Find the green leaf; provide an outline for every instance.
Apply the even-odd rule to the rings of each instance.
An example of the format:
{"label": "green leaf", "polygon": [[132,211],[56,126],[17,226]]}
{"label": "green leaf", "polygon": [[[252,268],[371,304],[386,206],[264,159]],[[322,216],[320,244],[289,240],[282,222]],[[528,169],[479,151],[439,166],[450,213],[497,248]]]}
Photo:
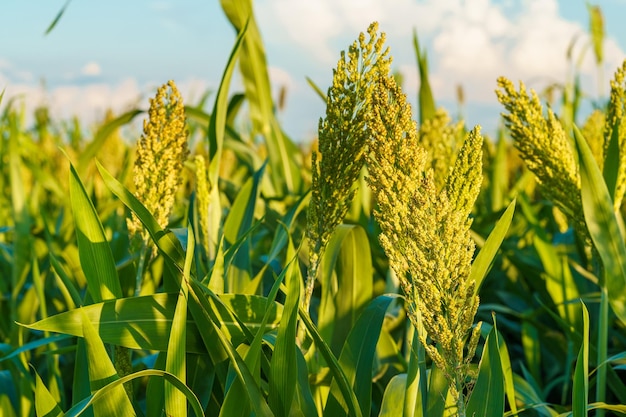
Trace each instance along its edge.
{"label": "green leaf", "polygon": [[[276,417],[289,416],[296,390],[298,379],[297,375],[298,369],[296,355],[296,335],[298,319],[298,308],[299,304],[302,278],[298,262],[291,261],[285,274],[285,283],[287,290],[283,316],[278,332],[271,361],[269,380],[269,404]],[[297,253],[290,242],[288,246],[287,259],[297,259]]]}
{"label": "green leaf", "polygon": [[323,91],[309,76],[305,77],[307,82],[309,85],[314,91],[322,100],[325,104],[327,101],[327,97],[325,93]]}
{"label": "green leaf", "polygon": [[122,292],[113,255],[97,213],[74,167],[70,164],[70,195],[76,228],[80,262],[88,282],[88,290],[94,300],[98,302],[109,299],[122,297]]}
{"label": "green leaf", "polygon": [[589,382],[589,314],[585,304],[581,301],[582,308],[583,324],[582,341],[577,360],[574,375],[574,382],[572,396],[572,407],[573,417],[587,417]]}
{"label": "green leaf", "polygon": [[[370,302],[358,319],[344,344],[339,360],[339,364],[356,397],[363,416],[370,416],[372,389],[373,360],[376,352],[376,347],[387,309],[392,301],[398,297],[394,295],[380,295]],[[324,416],[333,416],[350,415],[347,405],[340,393],[338,382],[332,382],[330,394],[324,412]]]}
{"label": "green leaf", "polygon": [[611,307],[622,323],[626,325],[626,249],[613,208],[613,204],[602,175],[584,138],[578,129],[574,125],[574,134],[579,156],[581,183],[581,194],[585,221],[595,247],[600,255],[605,271],[605,277],[600,284],[606,288]]}
{"label": "green leaf", "polygon": [[476,283],[474,290],[474,295],[478,294],[481,285],[496,255],[499,248],[507,233],[512,220],[515,208],[516,200],[514,199],[509,205],[498,221],[473,262],[471,267],[470,280],[474,280]]}
{"label": "green leaf", "polygon": [[100,163],[96,161],[96,165],[106,185],[112,193],[120,199],[129,209],[135,213],[146,229],[162,254],[182,273],[184,266],[184,262],[185,256],[179,241],[173,233],[162,230],[155,218],[145,206],[125,187],[110,174]]}
{"label": "green leaf", "polygon": [[[186,382],[186,355],[187,311],[188,283],[190,279],[190,272],[193,258],[195,239],[190,225],[187,230],[187,245],[184,269],[177,301],[172,323],[168,345],[165,370],[176,376],[181,381]],[[175,389],[173,385],[165,383],[165,407],[167,415],[187,417],[187,405],[183,393]]]}
{"label": "green leaf", "polygon": [[[90,388],[92,393],[96,392],[111,382],[118,380],[119,378],[114,366],[110,360],[106,349],[97,332],[92,325],[86,315],[83,315],[83,333],[86,346],[88,361],[88,367],[90,382]],[[108,395],[92,405],[95,417],[114,416],[134,416],[135,414],[133,407],[122,385],[118,385],[108,393]]]}
{"label": "green leaf", "polygon": [[403,414],[407,374],[397,374],[390,380],[385,389],[380,409],[379,417],[393,417],[402,416]]}
{"label": "green leaf", "polygon": [[448,393],[449,388],[447,380],[442,370],[433,365],[431,366],[428,386],[427,409],[426,413],[424,415],[428,417],[443,417],[446,406],[446,398],[449,396]]}
{"label": "green leaf", "polygon": [[345,374],[336,358],[331,351],[329,347],[319,333],[316,327],[310,318],[307,311],[300,307],[299,314],[301,320],[315,344],[316,348],[320,353],[326,362],[343,398],[342,403],[347,404],[347,412],[349,416],[359,417],[363,416],[354,392]]}
{"label": "green leaf", "polygon": [[[169,337],[179,294],[167,293],[159,293],[153,295],[112,300],[94,304],[78,309],[58,314],[32,324],[23,326],[34,330],[49,331],[83,337],[82,316],[87,316],[104,342],[135,349],[167,351]],[[269,323],[265,324],[268,331],[278,327],[282,313],[282,306],[272,302],[268,308],[266,298],[258,296],[235,294],[220,295],[221,303],[212,303],[212,308],[234,343],[240,343],[245,337],[235,317],[245,324],[247,329],[259,329],[261,320],[265,314],[269,314]],[[199,329],[194,321],[188,318],[186,324],[186,351],[194,353],[206,353]]]}
{"label": "green leaf", "polygon": [[[103,387],[75,405],[65,414],[65,417],[77,417],[84,414],[88,407],[92,406],[95,408],[98,403],[103,401],[114,392],[119,389],[123,389],[122,385],[135,379],[150,377],[160,377],[172,384],[183,393],[191,405],[196,416],[204,416],[201,404],[195,394],[181,381],[175,376],[165,371],[153,369],[148,369],[133,373],[124,377],[112,381]],[[119,416],[125,414],[111,414],[111,416]]]}
{"label": "green leaf", "polygon": [[66,0],[65,4],[63,6],[59,11],[54,19],[50,24],[44,33],[44,35],[48,35],[54,28],[60,20],[63,15],[65,12],[71,0]]}
{"label": "green leaf", "polygon": [[54,417],[63,416],[64,414],[59,405],[47,388],[38,373],[35,372],[36,381],[35,390],[35,412],[38,417]]}
{"label": "green leaf", "polygon": [[260,32],[255,19],[251,0],[221,0],[222,7],[230,22],[237,31],[241,31],[244,25],[248,25],[248,32],[243,42],[242,52],[239,63],[245,89],[245,93],[250,106],[250,115],[255,133],[262,135],[266,141],[271,169],[271,176],[274,187],[281,194],[294,192],[298,190],[301,182],[300,171],[292,155],[299,153],[298,149],[294,144],[283,132],[274,112],[274,108],[265,52]]}
{"label": "green leaf", "polygon": [[496,417],[504,415],[504,407],[505,385],[498,344],[497,329],[495,325],[490,332],[487,338],[479,366],[478,376],[474,387],[468,402],[466,412],[467,416],[482,417]]}
{"label": "green leaf", "polygon": [[363,228],[357,225],[339,225],[329,240],[322,262],[323,271],[321,284],[322,292],[319,311],[318,326],[320,332],[331,348],[335,355],[339,354],[349,333],[353,328],[359,316],[373,295],[373,269],[368,238]]}
{"label": "green leaf", "polygon": [[[253,225],[255,208],[260,194],[260,186],[264,173],[266,164],[264,164],[244,185],[240,190],[236,198],[224,223],[223,230],[225,241],[226,251],[238,241],[245,236]],[[247,236],[235,254],[230,264],[226,266],[226,273],[225,292],[242,293],[252,279],[251,264],[251,253],[250,236]]]}
{"label": "green leaf", "polygon": [[246,393],[256,415],[259,416],[273,416],[273,415],[262,394],[260,388],[256,382],[250,370],[244,361],[234,348],[229,338],[224,333],[220,323],[215,320],[212,316],[212,308],[208,300],[204,298],[204,292],[209,290],[203,289],[199,283],[191,280],[189,307],[194,320],[200,329],[209,329],[210,331],[203,331],[200,333],[207,349],[210,353],[214,351],[216,343],[216,336],[220,346],[230,360],[230,365],[236,376],[246,389]]}

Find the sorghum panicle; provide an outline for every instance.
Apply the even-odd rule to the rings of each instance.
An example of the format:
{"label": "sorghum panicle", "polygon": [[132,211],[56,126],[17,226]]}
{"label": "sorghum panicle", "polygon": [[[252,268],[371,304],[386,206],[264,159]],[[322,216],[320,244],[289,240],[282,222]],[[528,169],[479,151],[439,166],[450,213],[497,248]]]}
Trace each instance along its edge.
{"label": "sorghum panicle", "polygon": [[307,309],[313,289],[318,267],[329,239],[336,227],[343,221],[355,192],[353,185],[358,178],[363,165],[366,141],[369,136],[369,128],[366,122],[370,105],[371,95],[379,74],[388,74],[391,60],[388,56],[388,50],[384,49],[385,33],[377,35],[378,23],[372,23],[368,29],[369,39],[362,33],[349,49],[347,55],[343,51],[333,74],[333,82],[327,93],[326,115],[319,123],[319,153],[312,154],[312,192],[308,215],[307,235],[309,243],[310,264],[308,274],[304,304]]}
{"label": "sorghum panicle", "polygon": [[[170,81],[158,89],[155,97],[150,100],[149,119],[144,121],[143,133],[137,147],[136,159],[133,171],[135,187],[135,194],[138,198],[154,216],[160,226],[165,229],[168,224],[168,218],[175,201],[175,193],[181,182],[181,174],[184,162],[188,154],[186,120],[182,98],[174,82]],[[146,233],[142,231],[142,226],[138,218],[133,214],[132,220],[127,221],[130,235],[141,234],[145,242],[148,237]]]}

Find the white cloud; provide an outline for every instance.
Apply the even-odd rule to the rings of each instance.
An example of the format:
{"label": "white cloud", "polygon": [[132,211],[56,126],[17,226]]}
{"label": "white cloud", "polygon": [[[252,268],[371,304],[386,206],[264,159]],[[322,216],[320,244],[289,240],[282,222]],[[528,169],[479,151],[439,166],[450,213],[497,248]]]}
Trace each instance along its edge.
{"label": "white cloud", "polygon": [[81,74],[87,76],[97,76],[101,74],[102,72],[100,65],[96,62],[92,61],[86,64],[81,70]]}
{"label": "white cloud", "polygon": [[[260,0],[255,9],[263,35],[269,44],[295,43],[302,52],[302,59],[310,63],[310,68],[332,68],[341,50],[374,20],[379,20],[381,29],[386,32],[396,68],[400,68],[410,80],[416,72],[410,36],[414,27],[419,32],[421,46],[428,50],[431,80],[436,98],[440,100],[454,100],[457,83],[463,84],[469,102],[495,103],[495,80],[501,74],[515,80],[521,79],[542,88],[553,81],[565,81],[572,71],[565,55],[568,47],[574,37],[579,36],[574,50],[576,59],[588,42],[587,29],[579,23],[565,20],[559,13],[557,0],[530,0],[523,2],[507,2],[491,0],[318,0],[314,2],[303,0]],[[626,55],[610,37],[605,44],[607,61],[606,72],[610,75]],[[596,77],[597,71],[589,51],[581,68],[583,79],[589,83]],[[312,73],[298,74],[306,64],[296,62],[288,69],[294,79],[301,79]]]}

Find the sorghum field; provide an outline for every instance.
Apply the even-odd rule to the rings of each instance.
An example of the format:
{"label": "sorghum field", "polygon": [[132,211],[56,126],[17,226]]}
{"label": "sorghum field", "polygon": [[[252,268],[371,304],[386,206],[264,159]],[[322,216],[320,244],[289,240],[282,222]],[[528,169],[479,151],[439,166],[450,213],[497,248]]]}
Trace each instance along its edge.
{"label": "sorghum field", "polygon": [[[518,80],[498,79],[496,94],[502,106],[502,128],[496,137],[484,137],[479,126],[467,126],[438,107],[429,87],[427,61],[415,38],[420,75],[419,108],[413,112],[393,74],[383,29],[373,23],[340,55],[331,86],[312,86],[326,103],[316,140],[302,144],[287,137],[276,117],[261,38],[248,0],[222,0],[224,11],[239,34],[217,90],[200,103],[186,103],[173,81],[163,80],[148,109],[108,116],[88,135],[77,121],[50,121],[46,107],[36,110],[34,126],[26,126],[19,106],[7,104],[0,120],[0,415],[5,416],[379,416],[601,416],[626,414],[626,254],[623,200],[626,189],[626,63],[612,74],[609,99],[584,118],[577,113],[583,96],[576,77],[564,81],[557,113]],[[602,64],[601,10],[590,6],[591,54]],[[128,141],[119,131],[134,119],[144,119],[143,133]],[[241,71],[245,91],[230,91],[233,72]]]}

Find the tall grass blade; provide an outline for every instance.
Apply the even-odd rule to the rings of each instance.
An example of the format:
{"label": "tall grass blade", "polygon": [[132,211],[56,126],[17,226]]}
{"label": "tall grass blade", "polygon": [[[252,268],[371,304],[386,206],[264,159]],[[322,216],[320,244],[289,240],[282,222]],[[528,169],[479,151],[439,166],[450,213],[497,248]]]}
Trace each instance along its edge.
{"label": "tall grass blade", "polygon": [[71,0],[66,0],[65,4],[63,6],[59,11],[44,33],[44,35],[48,35],[55,27],[58,23],[65,12]]}
{"label": "tall grass blade", "polygon": [[[246,236],[253,224],[254,220],[255,209],[260,193],[260,186],[265,170],[265,163],[244,185],[239,192],[224,223],[223,230],[225,241],[225,249],[227,250],[238,241]],[[247,236],[235,254],[230,265],[227,265],[225,286],[224,292],[243,293],[245,289],[252,279],[251,254],[250,236]]]}
{"label": "tall grass blade", "polygon": [[216,344],[221,348],[230,360],[230,364],[236,376],[246,389],[246,393],[256,415],[259,416],[274,416],[265,400],[257,383],[250,370],[244,361],[234,348],[230,340],[224,333],[219,323],[212,316],[212,308],[209,302],[204,298],[203,293],[205,292],[198,283],[192,280],[189,294],[190,296],[189,305],[192,316],[199,328],[204,329],[201,333],[202,339],[206,347],[209,352],[214,352]]}
{"label": "tall grass blade", "polygon": [[503,371],[499,351],[497,329],[495,325],[487,337],[479,367],[478,376],[474,387],[468,401],[466,412],[468,416],[481,417],[496,417],[504,415],[504,405],[505,387]]}
{"label": "tall grass blade", "polygon": [[418,66],[420,83],[418,100],[419,106],[419,123],[422,124],[427,120],[431,119],[435,116],[436,108],[434,99],[429,79],[428,70],[428,63],[426,51],[421,50],[420,47],[417,32],[415,29],[413,35],[413,44]]}
{"label": "tall grass blade", "polygon": [[[302,277],[298,263],[291,261],[285,274],[286,298],[284,306],[283,317],[279,326],[271,362],[269,381],[269,404],[276,417],[289,416],[295,396],[298,379],[298,367],[296,355],[296,337],[298,318],[298,309],[300,297]],[[287,259],[296,259],[297,253],[289,242],[287,254]]]}
{"label": "tall grass blade", "polygon": [[135,213],[148,232],[158,248],[171,263],[182,273],[184,266],[185,255],[180,243],[174,234],[170,232],[163,231],[154,217],[142,203],[123,185],[118,181],[96,160],[96,165],[106,185],[112,193],[122,201],[129,209]]}
{"label": "tall grass blade", "polygon": [[585,304],[581,302],[582,308],[583,325],[582,334],[582,341],[577,360],[574,375],[574,381],[572,397],[572,407],[573,417],[587,417],[589,382],[589,314]]}
{"label": "tall grass blade", "polygon": [[301,182],[300,171],[294,160],[291,156],[298,152],[297,148],[282,131],[275,114],[267,63],[261,35],[254,17],[252,0],[221,0],[222,7],[230,22],[237,31],[241,31],[246,23],[248,27],[248,33],[243,43],[242,53],[240,59],[240,69],[242,74],[247,99],[250,105],[250,116],[252,120],[255,132],[263,136],[266,141],[271,169],[270,173],[274,187],[280,194],[292,193],[298,190]]}
{"label": "tall grass blade", "polygon": [[[178,295],[174,293],[160,293],[152,295],[112,300],[89,305],[85,307],[58,314],[32,324],[23,326],[34,330],[47,331],[83,337],[82,322],[83,314],[87,316],[104,342],[135,349],[167,351]],[[276,303],[268,305],[265,297],[234,294],[220,295],[220,303],[214,303],[216,318],[228,333],[234,342],[239,343],[246,337],[240,328],[240,324],[234,319],[235,316],[248,328],[256,333],[261,327],[261,322],[264,315],[268,315],[268,322],[263,325],[264,331],[270,331],[278,327],[282,314],[282,306]],[[206,353],[199,328],[189,317],[186,322],[186,351],[193,353]]]}
{"label": "tall grass blade", "polygon": [[[187,311],[188,283],[190,279],[190,272],[193,258],[195,239],[190,225],[187,230],[187,242],[186,255],[183,274],[180,285],[180,288],[172,322],[171,330],[168,345],[166,364],[165,370],[174,375],[181,381],[186,382],[186,353]],[[182,392],[176,390],[172,384],[165,383],[165,402],[166,414],[184,417],[187,417],[187,406],[185,397]]]}
{"label": "tall grass blade", "polygon": [[470,280],[475,280],[476,284],[473,293],[477,294],[484,279],[496,255],[499,248],[507,233],[512,220],[516,203],[515,198],[509,205],[498,221],[473,262],[471,267]]}
{"label": "tall grass blade", "polygon": [[217,92],[208,127],[208,146],[209,162],[208,175],[210,188],[210,201],[207,214],[209,230],[205,230],[210,240],[209,255],[210,260],[214,259],[218,250],[222,212],[220,194],[218,186],[221,161],[228,114],[228,96],[229,88],[234,71],[248,27],[247,21],[239,32],[235,43],[232,49]]}
{"label": "tall grass blade", "polygon": [[626,250],[613,207],[613,203],[603,178],[586,141],[578,129],[574,126],[574,134],[579,156],[581,183],[581,191],[585,221],[594,244],[601,258],[605,271],[605,278],[601,284],[606,288],[610,305],[615,313],[622,323],[626,325]]}

